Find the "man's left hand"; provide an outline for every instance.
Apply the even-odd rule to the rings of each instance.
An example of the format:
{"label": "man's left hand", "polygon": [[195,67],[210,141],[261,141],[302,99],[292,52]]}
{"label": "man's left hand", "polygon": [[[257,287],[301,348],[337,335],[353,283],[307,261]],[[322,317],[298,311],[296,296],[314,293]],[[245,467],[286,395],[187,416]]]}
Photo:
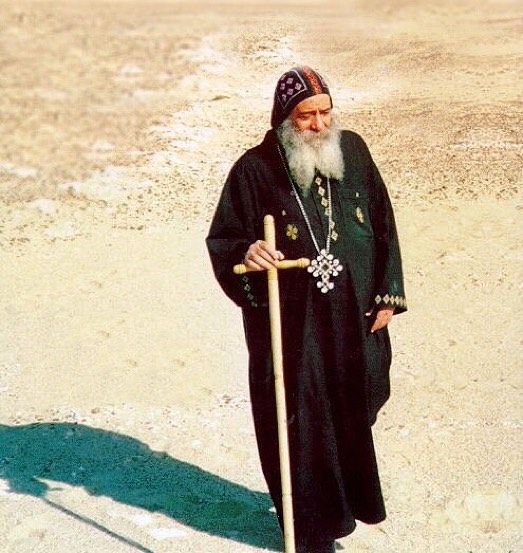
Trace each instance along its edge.
{"label": "man's left hand", "polygon": [[[378,310],[374,323],[371,328],[370,332],[372,333],[385,327],[389,324],[392,319],[394,308],[392,307],[383,307]],[[368,317],[372,315],[372,311],[365,313]]]}

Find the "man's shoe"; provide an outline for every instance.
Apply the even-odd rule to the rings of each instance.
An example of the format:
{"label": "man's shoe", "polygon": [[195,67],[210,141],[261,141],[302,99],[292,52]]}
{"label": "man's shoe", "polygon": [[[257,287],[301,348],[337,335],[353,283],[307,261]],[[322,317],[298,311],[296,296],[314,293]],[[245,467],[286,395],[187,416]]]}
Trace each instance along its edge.
{"label": "man's shoe", "polygon": [[327,542],[318,543],[312,544],[298,544],[296,549],[296,553],[335,553],[335,541],[329,541]]}

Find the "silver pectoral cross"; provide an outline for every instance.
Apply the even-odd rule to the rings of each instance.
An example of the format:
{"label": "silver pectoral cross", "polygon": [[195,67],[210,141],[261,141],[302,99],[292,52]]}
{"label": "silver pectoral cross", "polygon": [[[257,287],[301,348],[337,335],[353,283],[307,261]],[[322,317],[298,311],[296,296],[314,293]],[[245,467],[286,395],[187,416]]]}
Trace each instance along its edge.
{"label": "silver pectoral cross", "polygon": [[317,286],[321,291],[322,293],[326,293],[334,288],[334,283],[330,281],[331,277],[336,277],[343,269],[343,267],[338,259],[335,259],[333,255],[329,253],[324,249],[322,249],[317,257],[311,261],[311,265],[306,269],[311,273],[314,278],[318,278]]}

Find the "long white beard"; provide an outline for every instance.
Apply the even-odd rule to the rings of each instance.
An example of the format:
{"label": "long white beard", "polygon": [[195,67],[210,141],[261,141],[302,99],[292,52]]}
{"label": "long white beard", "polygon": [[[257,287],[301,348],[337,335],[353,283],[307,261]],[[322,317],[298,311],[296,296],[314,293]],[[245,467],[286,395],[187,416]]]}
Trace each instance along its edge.
{"label": "long white beard", "polygon": [[294,182],[298,185],[305,195],[308,195],[316,170],[326,177],[338,180],[343,178],[344,168],[343,157],[340,142],[341,131],[333,118],[330,128],[320,132],[297,130],[291,120],[287,118],[277,129],[277,134],[280,142],[284,148],[290,172]]}

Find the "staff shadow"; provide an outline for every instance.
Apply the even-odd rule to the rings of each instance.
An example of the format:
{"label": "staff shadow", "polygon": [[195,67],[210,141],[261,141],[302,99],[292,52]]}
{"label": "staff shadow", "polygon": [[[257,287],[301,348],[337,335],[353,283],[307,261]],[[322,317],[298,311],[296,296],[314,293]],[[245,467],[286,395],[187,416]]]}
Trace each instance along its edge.
{"label": "staff shadow", "polygon": [[21,426],[0,426],[0,479],[7,479],[11,492],[44,498],[51,488],[44,480],[50,480],[83,487],[90,495],[110,497],[118,502],[154,512],[159,512],[200,531],[257,547],[282,551],[280,532],[275,515],[269,511],[272,505],[269,494],[251,490],[212,474],[198,467],[171,457],[165,453],[153,451],[145,444],[128,436],[79,424],[63,423],[41,423]]}

